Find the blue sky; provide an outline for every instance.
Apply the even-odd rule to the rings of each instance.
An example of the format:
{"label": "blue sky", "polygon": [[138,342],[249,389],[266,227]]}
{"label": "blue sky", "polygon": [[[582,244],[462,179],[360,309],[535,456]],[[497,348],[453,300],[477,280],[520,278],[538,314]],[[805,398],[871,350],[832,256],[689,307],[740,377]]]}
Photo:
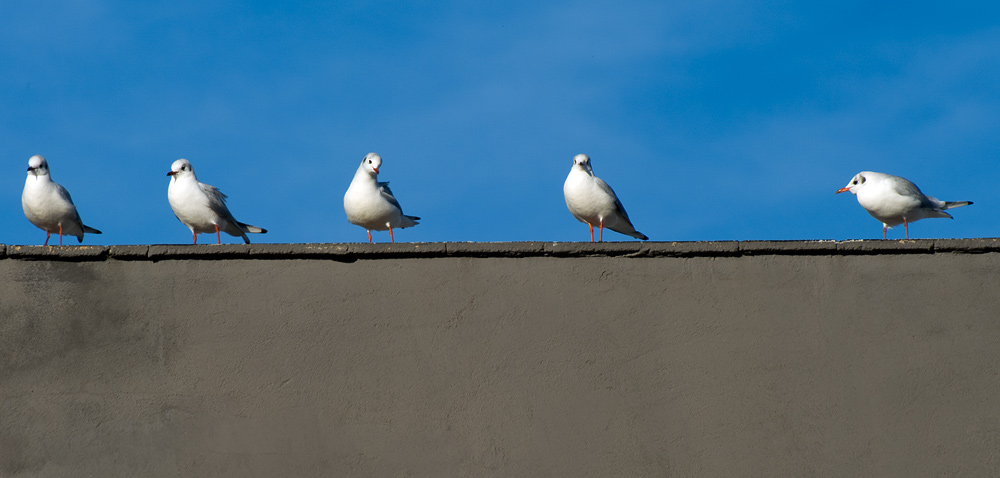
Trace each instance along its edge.
{"label": "blue sky", "polygon": [[[30,155],[47,157],[55,180],[69,189],[86,224],[105,231],[85,238],[84,244],[189,243],[191,233],[172,215],[166,196],[170,163],[181,157],[191,160],[200,180],[224,190],[238,220],[270,229],[267,235],[250,235],[254,242],[365,242],[365,230],[346,222],[341,200],[363,155],[373,150],[384,158],[380,179],[389,181],[406,214],[422,216],[421,225],[396,233],[399,241],[588,241],[588,230],[567,212],[561,188],[576,153],[589,154],[596,174],[614,187],[638,229],[654,240],[880,239],[882,227],[848,194],[834,195],[857,171],[870,170],[905,176],[940,200],[971,200],[977,204],[953,211],[954,220],[927,219],[911,226],[911,237],[998,237],[1000,165],[1000,5],[995,2],[913,2],[888,6],[870,2],[691,1],[409,2],[116,1],[112,0],[7,2],[0,17],[1,165],[0,244],[42,244],[45,234],[25,220],[19,200]],[[612,232],[605,239],[633,240]],[[888,237],[903,238],[902,227]]]}

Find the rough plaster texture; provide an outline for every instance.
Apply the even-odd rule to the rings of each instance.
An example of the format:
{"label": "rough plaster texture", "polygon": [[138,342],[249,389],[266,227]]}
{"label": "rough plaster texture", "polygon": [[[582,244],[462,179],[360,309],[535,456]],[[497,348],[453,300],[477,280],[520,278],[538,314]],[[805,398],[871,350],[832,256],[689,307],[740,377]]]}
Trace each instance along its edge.
{"label": "rough plaster texture", "polygon": [[936,241],[555,244],[547,243],[466,244],[41,247],[6,246],[0,265],[0,476],[27,477],[293,476],[560,477],[659,476],[1000,476],[1000,244],[994,239]]}

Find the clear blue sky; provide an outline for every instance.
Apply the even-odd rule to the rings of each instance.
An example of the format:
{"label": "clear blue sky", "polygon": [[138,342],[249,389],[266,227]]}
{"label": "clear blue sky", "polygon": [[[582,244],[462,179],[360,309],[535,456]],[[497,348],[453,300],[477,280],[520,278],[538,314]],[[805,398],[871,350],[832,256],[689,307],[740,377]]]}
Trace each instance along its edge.
{"label": "clear blue sky", "polygon": [[[105,231],[83,244],[189,243],[191,233],[172,215],[166,196],[170,163],[181,157],[191,160],[200,180],[221,188],[238,220],[270,229],[267,235],[250,235],[253,242],[355,242],[367,240],[364,230],[346,221],[341,200],[363,155],[373,150],[385,159],[379,179],[389,181],[406,214],[422,216],[422,224],[396,234],[399,241],[587,241],[589,232],[566,209],[561,188],[576,153],[589,154],[596,174],[614,187],[637,227],[654,241],[881,238],[881,226],[848,194],[833,195],[862,169],[909,177],[928,194],[946,200],[972,200],[977,204],[953,211],[954,220],[926,219],[911,226],[912,237],[995,237],[1000,213],[1000,5],[996,2],[798,2],[762,1],[336,2],[43,0],[5,3],[0,18],[0,89],[2,97],[0,244],[42,244],[45,234],[25,219],[19,203],[29,156],[40,153],[48,159],[54,179],[69,189],[86,224]],[[890,231],[890,238],[902,238],[902,227]],[[375,233],[376,242],[388,241],[388,233]],[[633,240],[611,232],[605,239]]]}

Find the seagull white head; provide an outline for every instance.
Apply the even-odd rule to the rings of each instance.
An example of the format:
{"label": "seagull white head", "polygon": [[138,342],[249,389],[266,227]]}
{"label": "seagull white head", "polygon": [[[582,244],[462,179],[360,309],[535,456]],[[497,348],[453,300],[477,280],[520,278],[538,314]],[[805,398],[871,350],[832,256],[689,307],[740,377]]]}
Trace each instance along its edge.
{"label": "seagull white head", "polygon": [[194,175],[193,168],[188,160],[184,159],[179,159],[172,163],[171,167],[171,171],[166,174],[175,178],[179,176],[182,177],[188,174]]}
{"label": "seagull white head", "polygon": [[572,167],[579,169],[592,175],[592,168],[590,162],[590,158],[585,154],[578,154],[573,157],[574,166]]}
{"label": "seagull white head", "polygon": [[362,163],[362,167],[372,175],[377,175],[381,166],[382,162],[382,158],[377,154],[373,152],[370,152],[363,158]]}
{"label": "seagull white head", "polygon": [[29,165],[27,169],[27,174],[36,176],[47,175],[49,174],[49,169],[46,159],[40,155],[33,155],[29,160]]}
{"label": "seagull white head", "polygon": [[844,192],[850,191],[852,194],[857,195],[860,188],[866,183],[867,179],[864,172],[862,172],[854,176],[847,186],[841,188],[836,191],[837,194]]}

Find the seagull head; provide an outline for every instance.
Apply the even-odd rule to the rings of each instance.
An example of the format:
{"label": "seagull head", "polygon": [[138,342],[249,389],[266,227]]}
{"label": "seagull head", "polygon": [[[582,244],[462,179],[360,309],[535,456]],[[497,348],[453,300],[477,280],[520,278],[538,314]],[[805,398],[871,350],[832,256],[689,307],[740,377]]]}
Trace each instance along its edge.
{"label": "seagull head", "polygon": [[573,168],[578,169],[582,171],[592,175],[592,170],[590,162],[590,158],[585,154],[576,154],[573,159]]}
{"label": "seagull head", "polygon": [[844,187],[837,190],[835,193],[836,194],[849,191],[853,194],[857,195],[858,189],[862,187],[866,183],[867,179],[864,172],[862,172],[854,176],[847,186]]}
{"label": "seagull head", "polygon": [[382,163],[381,157],[377,154],[373,152],[370,152],[363,158],[361,167],[370,173],[377,176]]}
{"label": "seagull head", "polygon": [[171,167],[171,171],[166,174],[174,178],[179,176],[183,177],[189,174],[193,176],[194,174],[193,168],[188,160],[184,159],[179,159],[172,163]]}
{"label": "seagull head", "polygon": [[47,162],[43,156],[39,155],[33,155],[29,160],[29,165],[27,169],[28,174],[36,176],[47,175],[49,174],[49,168]]}

